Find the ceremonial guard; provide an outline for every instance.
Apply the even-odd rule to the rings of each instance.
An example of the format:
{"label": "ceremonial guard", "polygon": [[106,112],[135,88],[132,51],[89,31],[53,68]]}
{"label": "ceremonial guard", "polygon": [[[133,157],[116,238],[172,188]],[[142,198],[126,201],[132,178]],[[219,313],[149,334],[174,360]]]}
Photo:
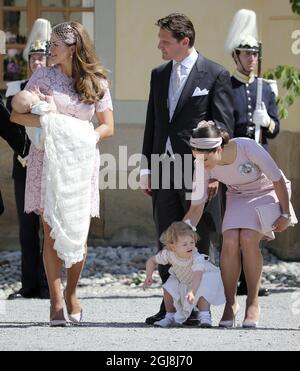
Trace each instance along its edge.
{"label": "ceremonial guard", "polygon": [[[247,137],[252,139],[256,139],[266,148],[268,139],[274,139],[278,134],[280,130],[280,125],[276,103],[276,97],[277,89],[276,82],[272,81],[267,81],[261,78],[262,47],[258,40],[258,36],[256,21],[256,15],[253,11],[242,9],[235,16],[226,43],[226,50],[232,57],[236,65],[236,69],[231,78],[234,96],[234,110],[235,124],[234,137]],[[258,67],[258,76],[256,76],[256,71]]]}
{"label": "ceremonial guard", "polygon": [[[30,141],[26,134],[25,127],[18,125],[23,134],[25,139],[25,143],[23,153],[14,153],[13,168],[13,175],[15,190],[15,194],[19,225],[19,236],[22,254],[22,286],[21,290],[9,296],[9,300],[21,298],[34,298],[49,299],[49,293],[44,268],[41,249],[40,234],[40,223],[39,216],[33,213],[27,215],[24,211],[24,202],[26,178],[26,158],[29,153]],[[48,20],[38,19],[34,25],[23,54],[24,58],[28,63],[30,71],[33,72],[41,67],[45,67],[47,63],[47,46],[51,33],[51,26]],[[12,109],[11,104],[12,99],[17,93],[25,88],[28,81],[15,81],[8,84],[8,88],[6,93],[7,101],[7,108],[11,113]]]}

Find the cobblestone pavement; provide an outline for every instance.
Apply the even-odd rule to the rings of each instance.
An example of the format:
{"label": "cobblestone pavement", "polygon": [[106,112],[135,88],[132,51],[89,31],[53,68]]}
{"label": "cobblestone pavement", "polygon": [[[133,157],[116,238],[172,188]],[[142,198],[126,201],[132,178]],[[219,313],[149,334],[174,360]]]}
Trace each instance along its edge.
{"label": "cobblestone pavement", "polygon": [[[20,252],[0,252],[0,350],[75,350],[132,351],[147,350],[152,351],[235,350],[300,350],[300,263],[287,263],[280,261],[265,250],[264,285],[272,290],[272,296],[261,299],[262,316],[259,330],[245,330],[239,327],[231,330],[223,330],[216,327],[222,315],[222,307],[214,307],[212,311],[214,328],[210,330],[191,328],[155,329],[144,324],[145,318],[157,312],[162,296],[159,277],[155,274],[153,287],[145,292],[141,287],[144,275],[145,263],[148,256],[154,253],[155,248],[106,248],[90,248],[86,266],[79,288],[79,292],[84,310],[84,322],[82,327],[68,327],[64,329],[52,329],[48,328],[49,302],[44,300],[24,300],[10,301],[4,300],[10,293],[20,288]],[[239,297],[242,307],[238,319],[238,325],[242,322],[245,303],[245,297]]]}

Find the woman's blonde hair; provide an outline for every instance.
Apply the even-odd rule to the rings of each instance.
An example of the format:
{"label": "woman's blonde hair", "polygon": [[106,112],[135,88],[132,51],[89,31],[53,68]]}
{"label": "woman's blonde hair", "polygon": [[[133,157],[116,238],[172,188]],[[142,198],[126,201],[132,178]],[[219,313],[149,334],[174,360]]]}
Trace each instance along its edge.
{"label": "woman's blonde hair", "polygon": [[[91,105],[100,100],[104,97],[106,87],[102,80],[107,80],[107,72],[101,64],[98,58],[90,37],[84,26],[77,22],[68,22],[54,27],[53,32],[59,36],[65,43],[69,47],[75,44],[75,52],[73,58],[73,77],[75,81],[74,87],[79,96],[80,101],[86,104]],[[71,41],[74,36],[75,43],[70,43],[67,38],[63,39],[61,31],[68,26],[70,31]]]}
{"label": "woman's blonde hair", "polygon": [[199,235],[195,232],[192,229],[189,225],[183,222],[174,222],[162,235],[160,239],[160,241],[167,249],[172,250],[172,245],[176,244],[178,241],[179,237],[188,235],[193,238],[194,238],[196,244],[200,240]]}

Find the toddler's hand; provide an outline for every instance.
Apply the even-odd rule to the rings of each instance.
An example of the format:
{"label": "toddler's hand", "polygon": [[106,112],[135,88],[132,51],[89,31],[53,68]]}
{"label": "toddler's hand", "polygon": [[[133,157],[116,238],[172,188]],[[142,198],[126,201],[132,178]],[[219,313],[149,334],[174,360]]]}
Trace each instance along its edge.
{"label": "toddler's hand", "polygon": [[187,300],[189,304],[195,304],[195,297],[193,293],[194,292],[189,292],[186,297]]}
{"label": "toddler's hand", "polygon": [[152,277],[146,277],[146,278],[143,285],[143,289],[145,290],[150,287],[151,287],[151,286],[153,282]]}

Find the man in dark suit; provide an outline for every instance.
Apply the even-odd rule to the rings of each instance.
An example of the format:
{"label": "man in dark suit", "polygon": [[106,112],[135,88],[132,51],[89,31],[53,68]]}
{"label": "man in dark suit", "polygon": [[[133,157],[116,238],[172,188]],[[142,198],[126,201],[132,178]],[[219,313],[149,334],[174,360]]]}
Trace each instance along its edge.
{"label": "man in dark suit", "polygon": [[[26,150],[25,135],[22,131],[18,125],[13,125],[10,121],[10,114],[4,105],[1,95],[0,96],[0,135],[10,146],[15,152],[21,153]],[[0,214],[2,214],[4,210],[3,199],[2,201],[1,190],[0,193]]]}
{"label": "man in dark suit", "polygon": [[[175,13],[158,21],[156,25],[160,28],[159,35],[159,48],[165,61],[171,61],[152,71],[150,96],[149,100],[143,146],[140,187],[145,194],[152,197],[154,219],[158,238],[173,222],[182,220],[188,209],[190,204],[187,196],[192,187],[193,161],[191,150],[187,143],[194,128],[203,120],[213,120],[221,127],[233,135],[233,105],[230,75],[223,67],[207,59],[197,52],[194,47],[195,37],[195,32],[192,22],[184,15]],[[209,253],[209,248],[211,243],[210,232],[217,232],[216,224],[220,221],[220,210],[219,199],[215,199],[207,209],[204,217],[197,228],[201,238],[199,249],[201,253]],[[166,313],[163,302],[159,313],[146,319],[146,323],[151,324],[163,318]],[[159,266],[159,271],[163,284],[169,278],[168,266]],[[161,161],[158,165],[153,159],[160,156]],[[164,247],[160,243],[158,248]]]}

